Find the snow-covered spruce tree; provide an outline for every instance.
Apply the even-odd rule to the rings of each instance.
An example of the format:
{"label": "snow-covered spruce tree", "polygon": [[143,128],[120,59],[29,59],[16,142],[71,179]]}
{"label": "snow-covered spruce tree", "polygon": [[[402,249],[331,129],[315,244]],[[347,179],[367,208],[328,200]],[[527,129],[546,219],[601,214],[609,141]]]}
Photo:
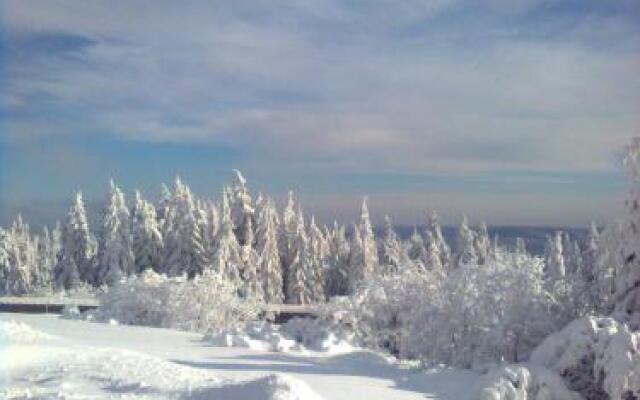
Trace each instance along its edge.
{"label": "snow-covered spruce tree", "polygon": [[547,237],[546,256],[545,254],[546,266],[546,270],[545,272],[547,279],[553,281],[564,278],[566,274],[564,262],[562,239],[562,232],[558,230],[553,237],[549,236]]}
{"label": "snow-covered spruce tree", "polygon": [[441,262],[446,271],[451,268],[452,259],[451,250],[444,238],[438,216],[434,209],[429,216],[427,226],[428,230],[433,234],[437,247],[438,246],[441,258]]}
{"label": "snow-covered spruce tree", "polygon": [[241,250],[234,232],[229,203],[229,199],[225,189],[222,197],[221,216],[220,227],[215,252],[213,256],[212,264],[214,270],[222,275],[231,283],[240,287],[241,283],[241,270],[243,262],[241,255]]}
{"label": "snow-covered spruce tree", "polygon": [[516,240],[515,250],[517,254],[528,254],[527,247],[526,249],[526,244],[525,240],[521,237],[517,237]]}
{"label": "snow-covered spruce tree", "polygon": [[600,245],[600,234],[596,223],[592,222],[590,226],[588,234],[585,240],[585,247],[583,253],[583,265],[582,274],[586,282],[592,284],[595,280],[595,275],[596,267]]}
{"label": "snow-covered spruce tree", "polygon": [[418,270],[425,270],[425,263],[427,259],[427,251],[424,242],[423,236],[419,234],[417,229],[418,228],[414,227],[413,233],[410,238],[409,242],[408,253],[409,258]]}
{"label": "snow-covered spruce tree", "polygon": [[282,276],[282,267],[278,249],[278,229],[279,223],[277,211],[274,204],[270,199],[259,203],[258,214],[258,221],[256,243],[257,241],[257,250],[260,257],[260,261],[259,270],[265,301],[269,303],[279,304],[284,302],[284,288]]}
{"label": "snow-covered spruce tree", "polygon": [[367,279],[376,272],[379,261],[377,251],[377,246],[370,219],[366,198],[364,198],[362,203],[360,217],[358,224],[354,228],[354,236],[351,242],[351,251],[349,267],[349,283],[352,291],[363,281]]}
{"label": "snow-covered spruce tree", "polygon": [[[236,237],[240,245],[243,246],[247,243],[243,242],[247,236],[245,230],[248,226],[253,226],[254,218],[254,208],[252,203],[252,199],[247,188],[245,179],[239,170],[233,170],[235,175],[235,180],[230,192],[231,196],[231,200],[230,204],[231,208],[231,216],[235,229]],[[247,220],[252,220],[250,225]]]}
{"label": "snow-covered spruce tree", "polygon": [[289,268],[288,279],[288,285],[286,288],[286,294],[287,302],[293,304],[311,304],[313,299],[311,289],[312,285],[313,273],[312,255],[310,249],[309,240],[305,228],[303,216],[299,209],[297,216],[297,225],[294,246],[294,256]]}
{"label": "snow-covered spruce tree", "polygon": [[245,236],[243,242],[245,243],[241,247],[241,257],[242,261],[241,276],[243,282],[243,286],[241,292],[243,298],[254,298],[260,300],[264,298],[262,287],[260,280],[260,275],[258,269],[260,262],[259,255],[253,246],[254,238],[252,223],[252,218],[248,218],[243,221],[245,221],[245,225],[243,232]]}
{"label": "snow-covered spruce tree", "polygon": [[597,296],[594,305],[597,310],[603,314],[607,314],[611,313],[615,305],[614,297],[616,290],[616,283],[617,277],[625,260],[624,240],[626,233],[626,222],[618,220],[609,224],[602,232],[599,238],[600,244],[595,265],[593,271],[595,282],[593,286],[596,290],[592,293]]}
{"label": "snow-covered spruce tree", "polygon": [[112,180],[102,219],[102,225],[97,257],[98,263],[97,275],[92,275],[87,272],[80,272],[80,279],[100,285],[111,285],[120,280],[123,276],[127,276],[135,272],[134,257],[132,246],[130,220],[130,214],[122,192]]}
{"label": "snow-covered spruce tree", "polygon": [[191,277],[201,273],[207,266],[207,255],[203,246],[200,229],[198,225],[197,212],[194,199],[190,188],[181,182],[180,178],[176,178],[173,196],[169,205],[164,228],[164,252],[165,272],[171,276],[186,274]]}
{"label": "snow-covered spruce tree", "polygon": [[402,242],[398,237],[393,225],[391,218],[385,215],[384,236],[381,245],[381,262],[384,267],[384,270],[389,273],[394,273],[398,271],[409,263],[408,256]]}
{"label": "snow-covered spruce tree", "polygon": [[475,238],[475,248],[478,260],[478,264],[482,265],[486,263],[489,257],[491,245],[488,230],[486,223],[483,220],[480,224],[477,234]]}
{"label": "snow-covered spruce tree", "polygon": [[50,291],[52,288],[51,283],[51,276],[53,268],[55,264],[55,257],[52,257],[53,249],[53,245],[49,229],[45,226],[42,231],[42,234],[34,240],[34,249],[36,252],[36,260],[32,278],[34,283],[34,287],[38,290]]}
{"label": "snow-covered spruce tree", "polygon": [[83,271],[84,276],[89,276],[94,275],[92,259],[94,255],[93,250],[94,246],[92,242],[81,192],[77,192],[74,203],[70,209],[62,229],[61,240],[61,249],[58,255],[57,263],[54,272],[54,279],[57,290],[68,290],[77,286],[80,282],[80,271]]}
{"label": "snow-covered spruce tree", "polygon": [[8,255],[8,269],[6,279],[6,292],[10,295],[23,295],[29,293],[33,288],[33,270],[35,267],[35,254],[29,231],[29,226],[23,223],[21,215],[18,215],[11,228],[9,235],[9,245],[7,249]]}
{"label": "snow-covered spruce tree", "polygon": [[575,276],[581,274],[582,264],[583,263],[582,256],[582,252],[577,241],[573,240],[568,232],[564,231],[562,236],[563,252],[564,262],[565,268],[565,272],[567,276]]}
{"label": "snow-covered spruce tree", "polygon": [[338,226],[337,221],[334,221],[334,226],[329,236],[329,254],[327,259],[326,286],[325,284],[326,297],[330,298],[334,296],[343,296],[347,294],[349,290],[349,259],[350,249],[348,240],[346,239],[345,226]]}
{"label": "snow-covered spruce tree", "polygon": [[9,257],[10,237],[9,233],[4,229],[0,226],[0,295],[4,295],[8,294],[8,285],[9,263]]}
{"label": "snow-covered spruce tree", "polygon": [[149,268],[157,272],[161,272],[163,244],[163,240],[155,209],[153,204],[143,199],[140,193],[136,190],[135,195],[135,202],[132,213],[131,231],[132,233],[132,247],[134,258],[134,272],[140,273]]}
{"label": "snow-covered spruce tree", "polygon": [[218,209],[215,203],[211,201],[199,202],[198,209],[198,225],[200,229],[200,234],[202,241],[203,248],[205,252],[207,263],[210,264],[216,249],[216,240],[220,226],[220,223]]}
{"label": "snow-covered spruce tree", "polygon": [[307,284],[311,293],[311,300],[316,303],[323,302],[326,300],[325,293],[325,261],[328,255],[328,244],[320,228],[316,225],[314,216],[312,215],[308,235],[309,241],[311,264],[306,273],[312,278],[307,280]]}
{"label": "snow-covered spruce tree", "polygon": [[458,231],[455,260],[457,267],[464,267],[478,264],[478,258],[475,249],[475,234],[469,227],[467,218],[464,214]]}
{"label": "snow-covered spruce tree", "polygon": [[163,183],[161,185],[161,192],[159,202],[158,200],[157,215],[158,223],[162,231],[167,218],[173,197],[173,195],[168,187]]}
{"label": "snow-covered spruce tree", "polygon": [[293,262],[296,252],[297,225],[298,219],[295,208],[295,203],[292,191],[289,191],[287,204],[283,211],[279,239],[279,252],[282,264],[283,280],[283,286],[285,289],[285,302],[290,303],[288,288],[289,286],[289,273],[291,269],[290,267]]}
{"label": "snow-covered spruce tree", "polygon": [[349,259],[347,271],[347,278],[348,294],[355,294],[359,284],[362,279],[362,266],[364,262],[363,249],[361,234],[356,224],[354,224],[352,230],[353,234],[349,242]]}
{"label": "snow-covered spruce tree", "polygon": [[630,172],[631,188],[626,202],[627,216],[625,230],[622,245],[623,262],[616,274],[614,299],[616,312],[624,318],[634,330],[640,329],[640,137],[633,139],[627,150],[627,155],[625,162]]}
{"label": "snow-covered spruce tree", "polygon": [[363,254],[362,279],[365,279],[372,274],[376,272],[379,260],[377,252],[377,248],[376,239],[374,235],[373,228],[370,219],[366,198],[364,198],[362,202],[359,227],[361,235]]}
{"label": "snow-covered spruce tree", "polygon": [[436,277],[443,277],[445,272],[442,263],[440,254],[440,250],[434,237],[431,231],[427,231],[425,234],[425,239],[426,259],[424,265],[426,271],[428,271]]}

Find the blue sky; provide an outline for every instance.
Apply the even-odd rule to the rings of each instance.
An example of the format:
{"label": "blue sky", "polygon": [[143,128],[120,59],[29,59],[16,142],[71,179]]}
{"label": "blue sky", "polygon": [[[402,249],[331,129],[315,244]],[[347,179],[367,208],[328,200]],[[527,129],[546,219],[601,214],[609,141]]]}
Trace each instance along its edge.
{"label": "blue sky", "polygon": [[0,50],[0,170],[0,223],[6,224],[18,210],[39,221],[61,217],[72,192],[81,188],[92,202],[100,201],[111,176],[128,191],[139,188],[151,198],[178,173],[201,195],[216,196],[235,168],[243,170],[251,186],[282,199],[288,187],[298,191],[306,209],[327,220],[337,217],[347,222],[355,215],[360,196],[368,194],[375,215],[391,214],[401,223],[414,223],[426,209],[437,208],[448,223],[455,223],[462,212],[494,224],[583,225],[593,218],[604,222],[620,214],[626,182],[619,160],[621,150],[630,137],[640,133],[640,3],[633,1],[558,0],[304,1],[209,1],[181,3],[160,1],[6,1],[1,5],[2,46]]}

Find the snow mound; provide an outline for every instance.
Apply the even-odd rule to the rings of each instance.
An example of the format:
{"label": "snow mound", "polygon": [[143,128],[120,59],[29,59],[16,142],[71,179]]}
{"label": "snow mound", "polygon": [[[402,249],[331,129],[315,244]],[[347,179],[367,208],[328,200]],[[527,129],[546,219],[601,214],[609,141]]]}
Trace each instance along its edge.
{"label": "snow mound", "polygon": [[75,320],[81,319],[83,318],[82,314],[77,306],[73,305],[65,305],[63,309],[61,314],[61,318]]}
{"label": "snow mound", "polygon": [[211,388],[206,388],[194,391],[184,398],[195,400],[207,400],[211,399],[224,400],[249,399],[262,400],[321,400],[322,398],[310,389],[306,384],[299,380],[285,375],[272,374],[268,376],[244,383],[234,384]]}
{"label": "snow mound", "polygon": [[561,375],[569,388],[578,392],[587,399],[626,399],[631,395],[640,393],[640,356],[638,345],[640,333],[630,331],[628,327],[612,318],[598,317],[586,317],[574,321],[562,330],[547,337],[531,355],[531,363],[545,367]]}
{"label": "snow mound", "polygon": [[582,400],[581,396],[567,388],[559,375],[543,368],[536,368],[529,366],[505,366],[489,373],[481,384],[481,388],[478,395],[477,400]]}
{"label": "snow mound", "polygon": [[267,400],[311,400],[322,399],[304,383],[292,377],[281,375],[270,375],[251,381],[239,381],[235,379],[222,378],[212,370],[197,368],[175,361],[134,351],[108,347],[85,346],[57,337],[39,331],[22,322],[0,320],[0,398],[13,400],[30,398],[47,399],[109,399],[132,398],[165,400],[172,399],[244,399]]}
{"label": "snow mound", "polygon": [[8,344],[26,344],[46,340],[46,341],[54,339],[55,337],[51,335],[35,330],[28,325],[24,323],[11,320],[12,321],[0,321],[0,346],[4,346]]}
{"label": "snow mound", "polygon": [[539,399],[572,400],[576,399],[595,400],[623,400],[635,398],[640,394],[640,355],[638,347],[640,333],[630,331],[627,325],[612,318],[604,317],[585,317],[572,322],[560,331],[550,335],[533,351],[529,363],[524,366],[507,366],[488,375],[480,400],[514,400]]}
{"label": "snow mound", "polygon": [[332,327],[328,322],[316,320],[294,318],[285,324],[281,326],[262,321],[248,323],[243,330],[238,329],[228,330],[221,333],[206,336],[207,340],[216,346],[233,347],[243,347],[261,351],[282,352],[297,352],[309,355],[315,353],[325,355],[332,355],[349,353],[359,349],[351,343],[352,336]]}

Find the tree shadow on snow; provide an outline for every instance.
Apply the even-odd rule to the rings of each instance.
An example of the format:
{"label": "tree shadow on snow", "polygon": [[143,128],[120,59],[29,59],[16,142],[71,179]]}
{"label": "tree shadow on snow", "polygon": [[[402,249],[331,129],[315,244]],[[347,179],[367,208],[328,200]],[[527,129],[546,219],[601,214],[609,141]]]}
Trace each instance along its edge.
{"label": "tree shadow on snow", "polygon": [[347,376],[377,379],[389,382],[393,388],[421,394],[426,398],[450,398],[458,400],[468,397],[478,376],[475,372],[455,370],[441,368],[428,370],[411,368],[402,368],[387,361],[384,357],[372,352],[362,351],[333,356],[321,357],[309,357],[279,353],[272,353],[241,355],[230,357],[213,357],[205,361],[171,360],[176,363],[195,368],[225,371],[244,371],[301,375]]}

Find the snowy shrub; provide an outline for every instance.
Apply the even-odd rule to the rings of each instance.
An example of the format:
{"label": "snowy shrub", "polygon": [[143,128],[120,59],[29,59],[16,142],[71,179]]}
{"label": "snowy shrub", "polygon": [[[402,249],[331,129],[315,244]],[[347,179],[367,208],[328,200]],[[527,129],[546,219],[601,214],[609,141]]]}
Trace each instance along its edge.
{"label": "snowy shrub", "polygon": [[477,398],[479,400],[583,400],[579,394],[568,389],[565,385],[560,376],[550,371],[543,368],[532,368],[528,366],[505,366],[496,369],[487,374],[481,385]]}
{"label": "snowy shrub", "polygon": [[348,313],[343,321],[353,326],[354,331],[363,345],[386,350],[403,358],[419,359],[432,363],[441,363],[468,368],[468,367],[505,361],[514,362],[526,360],[533,349],[548,335],[566,324],[573,316],[544,286],[542,259],[522,254],[500,252],[484,265],[468,265],[451,270],[445,278],[438,274],[420,273],[408,268],[396,274],[373,277],[347,300],[332,303],[334,310],[347,309]]}
{"label": "snowy shrub", "polygon": [[141,276],[133,276],[120,281],[99,297],[101,303],[96,315],[103,320],[114,319],[124,324],[130,324],[174,328],[184,330],[202,332],[213,332],[225,328],[240,327],[247,321],[257,318],[260,309],[258,302],[237,298],[236,293],[237,288],[217,273],[207,272],[190,280],[183,277],[168,278],[147,269]]}
{"label": "snowy shrub", "polygon": [[65,305],[62,310],[61,317],[65,319],[81,319],[82,315],[78,307],[74,305]]}
{"label": "snowy shrub", "polygon": [[325,320],[302,318],[295,318],[282,325],[278,325],[265,321],[252,321],[248,323],[241,329],[228,329],[207,335],[206,339],[214,345],[228,347],[232,346],[250,348],[255,350],[275,352],[289,352],[293,351],[302,352],[321,352],[327,354],[339,354],[351,352],[355,347],[352,343],[353,335],[351,331]]}
{"label": "snowy shrub", "polygon": [[326,306],[326,313],[333,313],[346,311],[342,319],[342,323],[352,327],[357,339],[363,346],[378,349],[383,349],[395,355],[400,355],[403,349],[403,342],[406,338],[414,313],[419,302],[428,299],[436,286],[432,274],[418,274],[411,270],[403,270],[396,274],[373,276],[359,287],[355,294],[347,298],[336,299]]}
{"label": "snowy shrub", "polygon": [[607,399],[619,400],[637,398],[640,394],[640,354],[638,350],[639,333],[630,331],[628,327],[612,318],[598,317],[586,317],[574,321],[562,330],[549,336],[531,355],[531,364],[542,366],[559,374],[570,389],[580,393],[586,400]]}
{"label": "snowy shrub", "polygon": [[353,333],[348,329],[341,325],[337,324],[325,319],[293,318],[280,327],[280,332],[286,337],[294,340],[308,350],[319,351],[336,352],[343,349],[352,348],[351,343],[353,339]]}
{"label": "snowy shrub", "polygon": [[505,260],[497,260],[482,266],[470,266],[452,271],[432,296],[421,301],[417,307],[408,328],[408,336],[403,350],[406,355],[463,367],[469,367],[483,362],[518,361],[525,360],[533,348],[549,333],[554,331],[564,323],[552,299],[542,285],[542,262],[536,258],[529,258],[523,265],[516,265]]}

